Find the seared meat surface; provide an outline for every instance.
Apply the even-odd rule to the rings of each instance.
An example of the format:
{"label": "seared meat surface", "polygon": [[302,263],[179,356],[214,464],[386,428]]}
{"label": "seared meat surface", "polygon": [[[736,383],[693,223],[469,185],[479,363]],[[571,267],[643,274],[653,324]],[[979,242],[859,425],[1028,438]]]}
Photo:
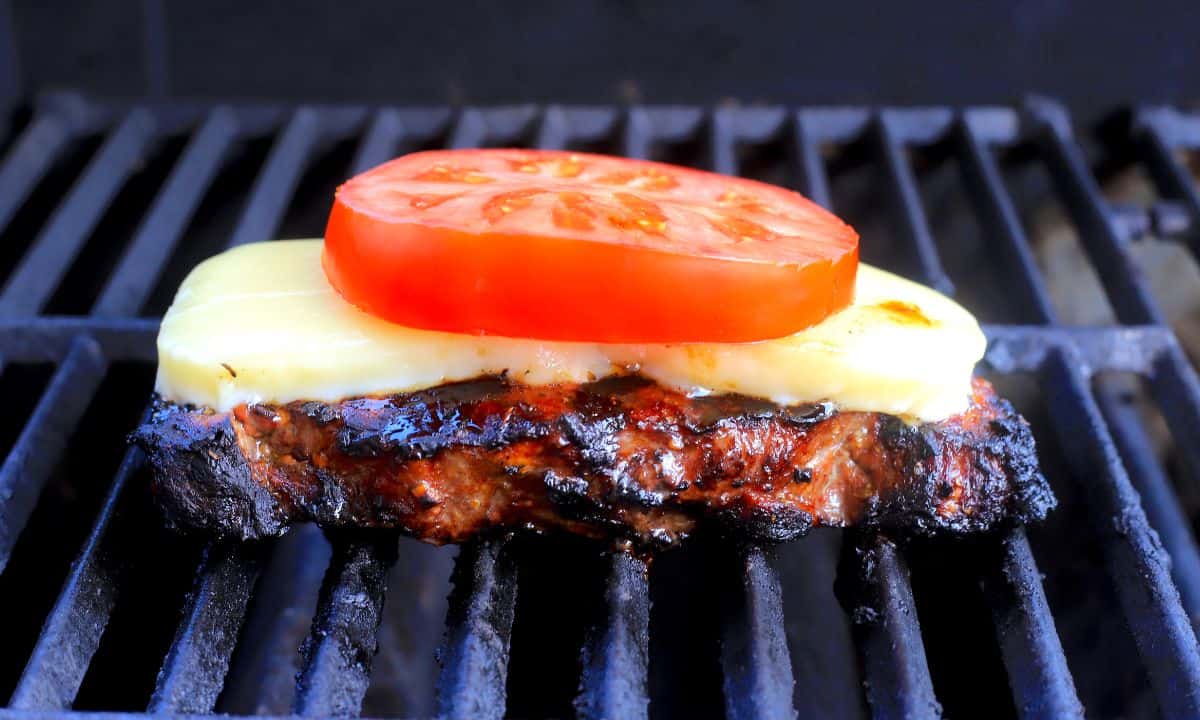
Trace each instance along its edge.
{"label": "seared meat surface", "polygon": [[825,403],[783,407],[740,396],[692,398],[637,377],[628,377],[572,386],[531,387],[493,379],[447,385],[411,394],[320,402],[242,405],[225,414],[160,401],[151,420],[132,437],[148,454],[154,470],[154,492],[172,523],[229,537],[252,538],[282,533],[291,522],[314,521],[322,526],[390,527],[434,543],[461,542],[481,533],[521,528],[554,529],[651,546],[672,545],[702,523],[721,523],[755,540],[784,540],[803,534],[814,525],[879,527],[921,534],[983,530],[1004,522],[1042,519],[1056,501],[1038,469],[1028,424],[984,380],[976,379],[969,411],[941,422],[917,425],[880,413],[838,412]]}

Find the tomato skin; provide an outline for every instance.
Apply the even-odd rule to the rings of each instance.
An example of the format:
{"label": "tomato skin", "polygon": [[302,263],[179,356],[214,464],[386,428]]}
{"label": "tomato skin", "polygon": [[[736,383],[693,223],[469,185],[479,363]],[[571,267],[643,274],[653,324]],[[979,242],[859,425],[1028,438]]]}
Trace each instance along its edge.
{"label": "tomato skin", "polygon": [[[817,323],[852,300],[857,260],[857,238],[810,262],[750,260],[690,253],[686,238],[676,239],[674,249],[659,237],[640,243],[582,240],[560,223],[556,229],[511,222],[488,224],[468,215],[441,215],[432,223],[429,214],[388,207],[383,211],[339,190],[328,223],[322,264],[330,281],[348,301],[381,318],[407,326],[460,333],[610,343],[743,342],[783,336]],[[464,161],[477,164],[481,155],[499,152],[558,158],[568,155],[504,151],[472,151]],[[568,154],[589,161],[593,156]],[[496,190],[512,193],[511,185]]]}

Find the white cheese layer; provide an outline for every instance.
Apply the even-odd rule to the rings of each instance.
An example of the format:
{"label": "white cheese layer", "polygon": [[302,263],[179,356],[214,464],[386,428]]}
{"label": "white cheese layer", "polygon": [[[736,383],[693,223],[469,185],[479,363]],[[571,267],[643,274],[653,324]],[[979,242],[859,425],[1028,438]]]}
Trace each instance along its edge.
{"label": "white cheese layer", "polygon": [[975,319],[961,306],[930,289],[866,265],[860,265],[854,303],[817,325],[785,338],[753,343],[726,344],[626,345],[556,342],[486,336],[471,336],[412,329],[374,318],[346,302],[328,283],[321,268],[319,239],[253,244],[226,252],[199,264],[184,281],[162,323],[158,341],[157,391],[167,399],[225,410],[246,402],[334,401],[355,396],[412,391],[449,382],[506,372],[511,381],[535,384],[584,381],[634,370],[664,385],[694,394],[736,392],[785,404],[829,400],[844,410],[879,411],[928,422],[943,419],[966,408],[973,366],[983,355],[986,341]]}

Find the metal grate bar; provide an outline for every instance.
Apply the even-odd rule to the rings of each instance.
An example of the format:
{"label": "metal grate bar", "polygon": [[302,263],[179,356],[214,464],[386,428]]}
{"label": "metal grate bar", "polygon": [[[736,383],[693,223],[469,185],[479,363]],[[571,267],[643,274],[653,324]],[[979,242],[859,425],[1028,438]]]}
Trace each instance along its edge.
{"label": "metal grate bar", "polygon": [[212,110],[187,147],[118,264],[92,310],[93,314],[109,316],[134,315],[140,310],[205,193],[220,169],[228,151],[237,137],[239,128],[235,114],[225,105]]}
{"label": "metal grate bar", "polygon": [[353,161],[352,174],[359,174],[391,158],[399,141],[404,137],[405,129],[397,110],[384,109],[375,113],[363,138]]}
{"label": "metal grate bar", "polygon": [[110,619],[118,593],[117,581],[119,570],[116,559],[103,549],[123,488],[146,460],[140,450],[131,447],[126,452],[95,523],[46,621],[11,699],[10,708],[24,710],[68,709],[73,702]]}
{"label": "metal grate bar", "polygon": [[[305,664],[301,673],[295,705],[296,712],[306,716],[357,715],[369,681],[370,660],[373,655],[381,614],[386,574],[395,560],[395,547],[387,550],[381,545],[349,543],[338,548],[323,585],[320,604],[311,633],[304,646]],[[258,183],[269,189],[281,175],[291,179],[286,193],[258,193],[244,215],[259,226],[275,228],[317,138],[315,111],[302,109],[295,114],[276,146]],[[406,132],[400,111],[384,109],[374,114],[353,160],[353,173],[361,172],[388,159]],[[240,228],[238,236],[250,240],[250,232]]]}
{"label": "metal grate bar", "polygon": [[[611,556],[605,594],[606,615],[603,624],[593,629],[582,650],[580,685],[574,705],[579,718],[646,718],[648,713],[647,679],[650,599],[645,562],[624,553],[616,553]],[[536,141],[537,147],[544,149],[561,149],[574,140],[601,137],[612,128],[614,113],[593,113],[583,117],[551,107],[543,118]]]}
{"label": "metal grate bar", "polygon": [[[919,718],[940,714],[940,705],[936,699],[917,620],[907,566],[894,545],[883,537],[860,538],[854,543],[846,542],[839,577],[853,577],[853,598],[843,597],[843,602],[864,602],[863,607],[847,608],[854,626],[857,644],[863,657],[864,682],[869,702],[876,717]],[[800,111],[797,115],[797,148],[805,188],[818,191],[810,197],[826,208],[832,209],[832,199],[818,143],[830,136],[828,125],[855,125],[857,118]]]}
{"label": "metal grate bar", "polygon": [[476,108],[467,108],[462,111],[456,121],[447,146],[455,149],[479,147],[489,144],[512,145],[520,144],[526,136],[537,116],[536,108],[525,106],[517,107],[502,107],[483,110]]}
{"label": "metal grate bar", "polygon": [[17,540],[35,506],[42,488],[67,446],[68,440],[87,408],[106,371],[107,363],[98,345],[89,338],[79,337],[72,341],[70,349],[57,370],[0,469],[0,496],[4,501],[0,506],[0,573],[4,570]]}
{"label": "metal grate bar", "polygon": [[605,591],[606,617],[604,623],[590,634],[582,652],[582,671],[578,695],[574,703],[579,718],[646,718],[648,714],[647,676],[650,608],[648,570],[645,562],[626,553],[613,553]]}
{"label": "metal grate bar", "polygon": [[[340,549],[328,571],[322,590],[322,602],[315,620],[335,626],[315,625],[307,644],[312,646],[309,664],[304,668],[300,694],[293,701],[300,714],[332,713],[335,705],[341,709],[336,714],[356,714],[368,677],[364,669],[340,679],[335,677],[337,661],[324,643],[349,639],[348,627],[335,628],[337,623],[346,621],[345,599],[357,600],[359,596],[347,596],[343,591],[353,586],[344,584],[373,577],[384,577],[395,558],[386,562],[383,553],[361,551],[360,545],[352,544]],[[361,172],[390,158],[397,144],[407,133],[402,112],[391,109],[382,109],[373,114],[353,160],[352,173]],[[273,172],[277,175],[286,171],[278,169],[283,161],[297,153],[305,156],[316,145],[310,129],[311,113],[301,117],[296,113],[272,155],[275,164]],[[353,639],[364,647],[374,642],[382,598],[381,594],[373,612],[376,619],[368,635]],[[273,229],[291,196],[274,199],[275,217],[266,219]],[[312,552],[311,543],[307,543],[297,551],[306,555]],[[302,164],[288,171],[293,178],[298,178]],[[266,643],[274,646],[287,639],[275,637]],[[346,680],[346,685],[338,687],[339,680]]]}
{"label": "metal grate bar", "polygon": [[1182,717],[1200,715],[1200,700],[1193,690],[1200,686],[1200,648],[1170,575],[1170,561],[1146,519],[1137,494],[1123,468],[1120,458],[1080,369],[1083,360],[1065,348],[1050,352],[1042,376],[1042,385],[1063,446],[1078,478],[1094,478],[1099,474],[1100,482],[1089,482],[1085,493],[1096,525],[1104,535],[1107,562],[1128,623],[1163,710],[1170,715]]}
{"label": "metal grate bar", "polygon": [[148,707],[150,713],[211,713],[223,687],[229,664],[263,560],[263,546],[251,542],[230,545],[214,544],[207,547],[181,623],[158,676],[155,690]]}
{"label": "metal grate bar", "polygon": [[[336,547],[323,583],[318,607],[311,631],[302,649],[304,664],[299,677],[294,709],[297,714],[307,716],[349,716],[358,714],[369,683],[371,662],[376,646],[387,575],[396,559],[396,537],[374,542],[346,540]],[[353,173],[361,172],[388,159],[406,131],[397,111],[383,109],[374,115],[355,155]]]}
{"label": "metal grate bar", "polygon": [[1179,590],[1182,604],[1194,628],[1200,628],[1200,553],[1189,522],[1175,495],[1174,490],[1154,454],[1139,416],[1131,404],[1132,397],[1124,397],[1119,389],[1108,386],[1102,381],[1097,393],[1097,401],[1108,424],[1125,467],[1141,498],[1147,515],[1171,559],[1171,574]]}
{"label": "metal grate bar", "polygon": [[534,141],[534,145],[543,150],[562,150],[571,140],[571,126],[563,111],[558,108],[549,108],[541,115],[541,123],[538,127],[538,137]]}
{"label": "metal grate bar", "polygon": [[[761,548],[748,547],[738,557],[740,582],[729,593],[723,631],[722,658],[726,715],[731,718],[778,717],[796,717],[792,696],[795,684],[786,639],[782,593],[778,576]],[[739,173],[738,146],[741,142],[762,143],[777,134],[785,117],[782,111],[747,112],[717,109],[712,115],[710,139],[712,167],[716,172],[733,175]]]}
{"label": "metal grate bar", "polygon": [[557,108],[549,108],[543,113],[534,144],[538,149],[553,150],[560,150],[565,148],[572,139],[571,127],[563,111]]}
{"label": "metal grate bar", "polygon": [[256,588],[218,703],[220,710],[230,714],[285,715],[293,712],[296,699],[300,657],[298,650],[311,628],[323,580],[331,560],[332,551],[321,530],[314,525],[305,524],[293,528],[274,543],[257,582]]}
{"label": "metal grate bar", "polygon": [[795,144],[798,163],[800,167],[801,190],[809,199],[827,209],[832,208],[832,196],[820,146],[820,138],[814,128],[815,120],[803,111],[799,111],[794,115],[795,131]]}
{"label": "metal grate bar", "polygon": [[0,306],[6,314],[26,315],[39,313],[71,265],[62,259],[75,257],[127,179],[138,167],[154,139],[157,126],[151,113],[141,107],[128,113],[97,153],[78,182],[54,213],[46,227],[14,271],[0,296]]}
{"label": "metal grate bar", "polygon": [[74,124],[60,113],[40,111],[35,120],[27,127],[8,153],[0,167],[0,187],[5,189],[0,195],[0,231],[6,226],[72,139],[76,131]]}
{"label": "metal grate bar", "polygon": [[[370,666],[376,645],[387,575],[396,558],[395,537],[377,543],[346,541],[336,547],[321,587],[319,603],[310,633],[302,648],[303,661],[293,705],[296,714],[307,716],[344,716],[357,715],[369,683]],[[353,160],[353,173],[361,172],[388,159],[406,131],[398,111],[385,109],[374,114]]]}
{"label": "metal grate bar", "polygon": [[1169,335],[1170,342],[1163,352],[1155,359],[1151,380],[1151,388],[1177,442],[1175,446],[1179,457],[1184,461],[1187,470],[1186,477],[1191,483],[1200,483],[1200,444],[1192,441],[1200,436],[1200,380],[1173,335]]}
{"label": "metal grate bar", "polygon": [[622,136],[622,154],[628,157],[638,159],[646,159],[650,157],[653,132],[648,114],[644,109],[635,107],[629,109],[626,115]]}
{"label": "metal grate bar", "polygon": [[372,660],[377,649],[377,632],[380,625],[388,572],[397,559],[397,536],[389,535],[381,539],[335,542],[333,558],[326,575],[311,632],[300,651],[304,661],[298,684],[295,713],[307,717],[341,717],[358,715],[369,684]]}
{"label": "metal grate bar", "polygon": [[881,156],[888,179],[887,185],[892,194],[892,200],[902,217],[901,229],[917,260],[922,279],[936,290],[951,296],[955,290],[953,284],[943,268],[933,236],[927,221],[918,189],[906,156],[899,126],[899,117],[888,111],[881,111],[873,126],[872,137]]}
{"label": "metal grate bar", "polygon": [[485,121],[487,142],[494,145],[509,146],[526,146],[539,128],[542,113],[538,107],[529,105],[495,107],[482,111],[481,115]]}
{"label": "metal grate bar", "polygon": [[[1039,127],[1049,156],[1047,160],[1080,230],[1093,262],[1109,290],[1109,298],[1120,319],[1126,323],[1144,323],[1167,326],[1164,315],[1156,303],[1139,267],[1129,251],[1128,239],[1108,208],[1076,145],[1072,142],[1068,115],[1062,108],[1052,103],[1038,103],[1030,109]],[[1156,373],[1153,388],[1178,437],[1200,437],[1200,385],[1196,384],[1194,371],[1178,347],[1171,347],[1158,363],[1165,372]],[[1189,469],[1191,478],[1200,478],[1200,443],[1180,442],[1178,448]]]}
{"label": "metal grate bar", "polygon": [[739,143],[743,141],[740,131],[739,116],[730,110],[717,109],[713,111],[710,126],[711,169],[715,172],[730,175],[739,175],[739,165],[737,156]]}
{"label": "metal grate bar", "polygon": [[725,614],[721,657],[724,674],[725,716],[734,720],[757,718],[780,718],[797,717],[792,697],[795,684],[785,630],[782,593],[778,576],[761,548],[747,548],[740,558],[741,592],[730,592],[734,605]]}
{"label": "metal grate bar", "polygon": [[1056,327],[984,325],[983,330],[989,342],[985,357],[986,362],[998,372],[1005,373],[1036,371],[1040,369],[1048,356],[1057,348],[1068,347],[1081,358],[1089,373],[1114,372],[1129,372],[1147,375],[1155,373],[1162,360],[1177,344],[1170,330],[1156,326],[1124,327],[1117,332],[1107,328],[1085,327]]}
{"label": "metal grate bar", "polygon": [[941,708],[936,698],[922,640],[906,562],[895,545],[883,536],[858,537],[858,542],[848,544],[838,582],[852,576],[854,587],[849,597],[843,596],[843,602],[855,603],[846,609],[851,615],[863,660],[867,698],[875,717],[916,719],[941,716]]}
{"label": "metal grate bar", "polygon": [[[1022,344],[1032,345],[1027,337],[1019,343],[992,328],[989,332],[990,343],[988,363],[1004,372],[1026,371],[1044,365],[1051,354],[1064,347],[1085,367],[1095,371],[1112,370],[1150,375],[1161,384],[1160,373],[1152,369],[1162,364],[1157,360],[1177,346],[1169,331],[1159,328],[1148,328],[1163,337],[1159,341],[1151,338],[1130,338],[1118,347],[1107,347],[1113,340],[1112,334],[1098,329],[1049,330],[1062,334],[1067,342],[1040,342],[1042,349],[1037,352],[1026,352],[1015,346]],[[1153,526],[1160,533],[1173,560],[1171,571],[1182,592],[1181,600],[1194,626],[1196,617],[1190,588],[1195,588],[1195,543],[1187,523],[1178,521],[1179,509],[1177,501],[1154,461],[1143,457],[1144,467],[1139,467],[1137,459],[1127,458],[1133,479],[1141,493],[1146,512],[1153,520]],[[1123,428],[1120,419],[1110,418],[1110,425],[1124,456],[1130,451],[1125,446],[1134,441],[1129,428]],[[1138,347],[1150,357],[1133,360],[1129,358],[1117,359],[1118,350],[1126,351],[1131,347]],[[1070,339],[1099,338],[1103,336],[1110,338],[1105,342],[1069,342]],[[1171,396],[1175,403],[1186,404],[1186,395],[1177,391]],[[1189,437],[1179,434],[1176,426],[1176,437]]]}
{"label": "metal grate bar", "polygon": [[710,139],[711,155],[711,164],[714,171],[727,174],[738,174],[739,161],[738,156],[739,145],[743,143],[758,144],[765,144],[779,136],[787,118],[785,111],[779,108],[755,108],[753,109],[717,109],[712,112]]}
{"label": "metal grate bar", "polygon": [[1200,193],[1190,173],[1172,153],[1175,144],[1169,136],[1168,127],[1178,124],[1181,119],[1178,113],[1169,109],[1159,109],[1146,112],[1141,119],[1143,140],[1142,149],[1149,170],[1166,197],[1177,200],[1182,203],[1191,220],[1186,238],[1194,255],[1200,258]]}
{"label": "metal grate bar", "polygon": [[1121,227],[1107,210],[1107,204],[1080,150],[1073,142],[1068,118],[1063,110],[1055,105],[1042,103],[1029,108],[1044,152],[1047,165],[1080,231],[1079,235],[1105,285],[1110,303],[1121,321],[1128,324],[1167,324],[1128,249],[1128,240]]}
{"label": "metal grate bar", "polygon": [[449,148],[455,149],[480,147],[488,139],[488,130],[487,125],[480,111],[473,108],[467,108],[461,112],[455,122],[453,130],[447,144]]}
{"label": "metal grate bar", "polygon": [[685,142],[694,137],[705,119],[705,113],[696,108],[676,107],[659,107],[655,108],[633,107],[628,110],[622,141],[622,154],[634,158],[647,159],[651,157],[655,143],[674,143]]}
{"label": "metal grate bar", "polygon": [[551,106],[545,110],[535,141],[537,148],[550,149],[566,148],[573,143],[601,142],[613,136],[621,115],[616,111],[606,108],[565,108],[557,106]]}
{"label": "metal grate bar", "polygon": [[[1176,144],[1189,147],[1200,145],[1200,118],[1185,116],[1171,109],[1155,109],[1144,112],[1139,119],[1143,138],[1143,150],[1149,168],[1164,195],[1182,202],[1191,218],[1188,239],[1195,254],[1200,258],[1200,194],[1189,172],[1171,153]],[[1152,387],[1176,438],[1200,438],[1200,386],[1194,370],[1180,348],[1176,347],[1162,357],[1152,378]],[[1177,447],[1187,466],[1189,482],[1200,482],[1200,449],[1195,442],[1178,442]]]}
{"label": "metal grate bar", "polygon": [[[1010,268],[1009,274],[1019,285],[1011,300],[1024,305],[1024,316],[1037,323],[1056,324],[1056,313],[1014,204],[1006,190],[988,142],[989,126],[996,123],[996,114],[966,110],[956,125],[955,134],[962,160],[961,167],[966,186],[974,195],[981,214],[984,228],[992,232]],[[1005,119],[1015,127],[1015,118],[1006,114]]]}
{"label": "metal grate bar", "polygon": [[156,359],[155,342],[159,323],[157,319],[144,318],[132,319],[103,319],[83,317],[37,317],[25,321],[0,318],[0,332],[4,345],[3,360],[11,362],[56,362],[65,356],[78,336],[87,335],[99,344],[108,356],[125,360],[152,362]]}
{"label": "metal grate bar", "polygon": [[992,608],[998,642],[1008,673],[1015,706],[1022,718],[1083,718],[1083,712],[1044,591],[1041,577],[1024,530],[1017,529],[1008,533],[999,543],[999,557],[984,579],[984,588]]}
{"label": "metal grate bar", "polygon": [[1164,138],[1168,147],[1179,147],[1191,149],[1200,149],[1200,113],[1186,106],[1182,109],[1166,106],[1152,106],[1140,109],[1134,116],[1135,132],[1143,130],[1148,126],[1155,126]]}
{"label": "metal grate bar", "polygon": [[543,149],[563,149],[572,140],[571,125],[564,111],[556,107],[550,107],[543,111],[535,143],[536,147]]}
{"label": "metal grate bar", "polygon": [[787,647],[790,652],[791,676],[795,684],[791,700],[801,718],[827,717],[850,718],[862,717],[866,708],[858,654],[850,620],[832,587],[836,582],[840,552],[846,532],[829,529],[817,529],[805,538],[771,551],[771,566],[778,573],[784,595],[784,615]]}
{"label": "metal grate bar", "polygon": [[294,112],[273,147],[252,191],[229,242],[230,247],[273,239],[283,216],[320,137],[321,125],[317,110],[310,107],[301,107]]}
{"label": "metal grate bar", "polygon": [[[1042,581],[1024,530],[1016,529],[1001,540],[999,563],[985,575],[984,586],[991,604],[999,645],[1007,668],[1015,705],[1023,717],[1082,717],[1083,712],[1042,585]],[[983,224],[997,236],[1013,277],[1024,287],[1017,294],[1025,305],[1025,315],[1038,323],[1056,324],[1056,315],[1013,202],[1005,189],[988,142],[1016,136],[1016,120],[1011,114],[965,110],[954,128],[964,180],[982,213]]]}
{"label": "metal grate bar", "polygon": [[455,564],[452,580],[454,586],[447,611],[446,636],[440,659],[442,668],[437,685],[438,715],[450,720],[500,718],[504,715],[506,703],[506,687],[510,640],[516,599],[517,581],[515,564],[502,541],[473,542],[463,547]]}

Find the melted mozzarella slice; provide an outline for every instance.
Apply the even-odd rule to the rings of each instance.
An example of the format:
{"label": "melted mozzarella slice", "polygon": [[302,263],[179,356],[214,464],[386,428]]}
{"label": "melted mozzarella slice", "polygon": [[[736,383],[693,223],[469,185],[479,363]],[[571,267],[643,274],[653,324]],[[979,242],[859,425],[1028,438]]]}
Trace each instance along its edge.
{"label": "melted mozzarella slice", "polygon": [[985,339],[975,319],[960,306],[932,290],[866,265],[860,265],[854,304],[814,326],[782,339],[738,344],[614,345],[460,335],[408,328],[379,320],[349,304],[328,284],[321,267],[319,239],[253,244],[226,252],[198,265],[182,284],[159,330],[157,391],[167,399],[225,410],[246,402],[334,401],[353,396],[403,392],[504,372],[512,381],[536,384],[583,382],[615,373],[636,371],[665,385],[695,394],[735,392],[785,403],[828,400],[845,410],[880,411],[922,421],[939,420],[966,409],[972,369],[985,350]]}

